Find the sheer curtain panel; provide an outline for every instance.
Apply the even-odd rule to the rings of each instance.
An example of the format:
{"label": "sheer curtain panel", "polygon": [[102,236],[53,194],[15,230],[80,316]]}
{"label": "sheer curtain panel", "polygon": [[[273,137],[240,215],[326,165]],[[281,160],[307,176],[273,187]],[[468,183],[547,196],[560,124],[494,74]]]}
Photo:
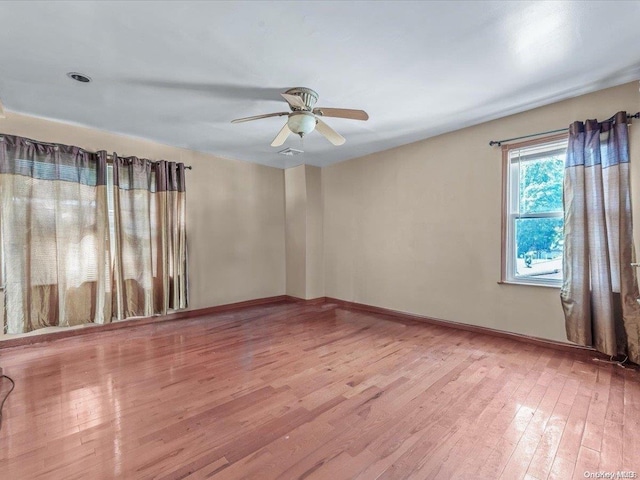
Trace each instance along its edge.
{"label": "sheer curtain panel", "polygon": [[104,323],[111,320],[111,295],[108,217],[106,183],[106,153],[89,153],[77,147],[45,144],[14,136],[5,135],[0,138],[0,221],[4,256],[5,300],[5,333],[22,333],[49,326],[68,326],[91,322]]}
{"label": "sheer curtain panel", "polygon": [[570,127],[564,179],[564,208],[565,212],[564,243],[564,280],[561,292],[561,299],[566,321],[566,330],[568,339],[581,345],[592,346],[599,351],[613,356],[626,354],[634,363],[640,363],[640,305],[636,302],[639,295],[635,269],[631,265],[635,260],[632,230],[628,128],[626,112],[620,112],[610,121],[600,123],[595,120],[573,123]]}
{"label": "sheer curtain panel", "polygon": [[187,308],[187,265],[185,168],[182,163],[161,161],[155,162],[135,157],[121,157],[113,153],[114,180],[113,203],[115,224],[114,272],[116,291],[114,306],[119,319],[136,316],[148,316],[156,314],[166,314],[168,310]]}

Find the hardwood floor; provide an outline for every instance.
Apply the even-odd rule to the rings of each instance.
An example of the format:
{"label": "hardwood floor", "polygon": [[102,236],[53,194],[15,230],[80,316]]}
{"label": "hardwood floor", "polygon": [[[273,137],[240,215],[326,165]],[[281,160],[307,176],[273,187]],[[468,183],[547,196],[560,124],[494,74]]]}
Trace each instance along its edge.
{"label": "hardwood floor", "polygon": [[17,383],[6,404],[0,439],[0,476],[4,479],[210,478],[301,479],[510,479],[584,478],[584,472],[633,470],[640,475],[640,372],[593,361],[584,355],[561,352],[502,338],[395,319],[327,304],[310,306],[284,303],[55,341],[48,344],[0,350],[0,365]]}

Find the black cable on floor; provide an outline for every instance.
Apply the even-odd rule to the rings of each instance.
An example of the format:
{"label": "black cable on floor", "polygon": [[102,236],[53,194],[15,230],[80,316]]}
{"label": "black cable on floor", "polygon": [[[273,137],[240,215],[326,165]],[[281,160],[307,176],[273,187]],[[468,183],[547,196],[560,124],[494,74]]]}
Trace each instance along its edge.
{"label": "black cable on floor", "polygon": [[2,412],[5,402],[6,401],[8,397],[14,389],[15,388],[15,384],[14,380],[10,377],[6,375],[0,375],[0,378],[4,378],[8,379],[11,383],[12,385],[10,390],[9,390],[0,404],[0,430],[2,427]]}
{"label": "black cable on floor", "polygon": [[622,360],[614,360],[614,355],[610,355],[610,360],[606,360],[598,358],[593,358],[593,361],[598,362],[610,364],[614,364],[618,366],[624,368],[628,368],[624,365],[626,364],[628,360],[628,356],[627,356]]}

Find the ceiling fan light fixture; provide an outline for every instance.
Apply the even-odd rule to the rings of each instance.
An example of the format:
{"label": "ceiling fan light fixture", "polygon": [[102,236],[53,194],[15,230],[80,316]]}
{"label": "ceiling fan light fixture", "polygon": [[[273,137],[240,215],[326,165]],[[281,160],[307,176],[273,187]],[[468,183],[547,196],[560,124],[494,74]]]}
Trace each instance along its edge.
{"label": "ceiling fan light fixture", "polygon": [[301,111],[291,113],[288,118],[287,124],[289,128],[292,132],[301,136],[301,137],[308,134],[314,130],[317,122],[315,117],[312,113],[308,112]]}

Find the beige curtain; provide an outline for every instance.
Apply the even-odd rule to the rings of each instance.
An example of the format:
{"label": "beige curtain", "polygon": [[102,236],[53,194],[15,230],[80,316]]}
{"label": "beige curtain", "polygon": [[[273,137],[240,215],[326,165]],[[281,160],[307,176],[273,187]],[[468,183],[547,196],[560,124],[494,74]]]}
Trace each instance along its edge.
{"label": "beige curtain", "polygon": [[106,155],[86,152],[76,147],[41,143],[18,137],[5,135],[0,138],[0,219],[5,281],[5,333],[22,333],[49,326],[70,326],[89,322],[104,323],[111,320],[111,293],[106,178]]}
{"label": "beige curtain", "polygon": [[561,299],[566,321],[567,338],[578,344],[595,347],[598,351],[611,355],[628,355],[631,362],[640,363],[640,306],[636,301],[639,297],[636,271],[631,265],[635,260],[632,232],[627,114],[619,111],[610,121],[600,123],[595,120],[573,123],[570,127],[564,182],[564,203],[565,215],[564,238],[564,280],[561,292]]}
{"label": "beige curtain", "polygon": [[148,316],[158,314],[166,314],[168,310],[186,308],[188,295],[187,280],[186,213],[185,173],[184,164],[164,161],[155,162],[135,157],[124,158],[113,154],[114,182],[113,199],[115,223],[114,273],[116,289],[114,304],[118,319],[136,316]]}

